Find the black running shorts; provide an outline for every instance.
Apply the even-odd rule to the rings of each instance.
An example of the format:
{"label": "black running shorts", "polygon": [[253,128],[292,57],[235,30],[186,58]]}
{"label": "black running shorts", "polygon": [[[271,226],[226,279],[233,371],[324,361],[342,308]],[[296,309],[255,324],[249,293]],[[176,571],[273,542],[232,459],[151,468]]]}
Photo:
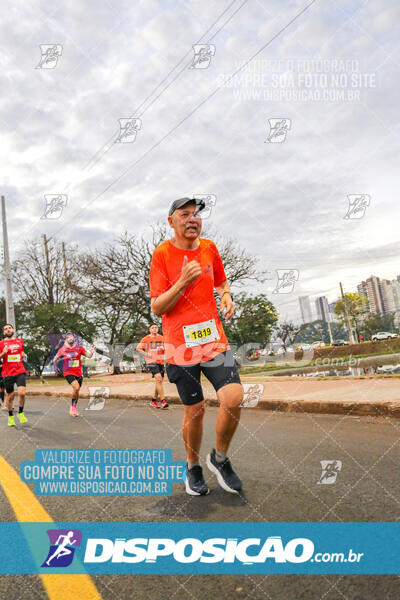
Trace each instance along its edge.
{"label": "black running shorts", "polygon": [[156,363],[148,363],[147,366],[149,370],[152,374],[153,379],[155,375],[159,373],[163,378],[165,371],[164,364]]}
{"label": "black running shorts", "polygon": [[14,390],[14,386],[16,383],[17,387],[25,387],[26,385],[26,374],[27,373],[23,372],[17,375],[11,376],[7,376],[3,378],[4,382],[4,386],[8,394],[12,393]]}
{"label": "black running shorts", "polygon": [[218,355],[212,360],[192,365],[175,365],[167,363],[166,370],[169,381],[176,384],[181,401],[185,405],[193,405],[204,400],[200,379],[202,371],[214,388],[216,392],[223,387],[231,383],[241,383],[239,373],[231,351],[229,350]]}
{"label": "black running shorts", "polygon": [[82,376],[78,377],[76,375],[68,374],[70,375],[66,375],[65,378],[70,385],[73,381],[77,381],[80,387],[82,386],[83,378]]}

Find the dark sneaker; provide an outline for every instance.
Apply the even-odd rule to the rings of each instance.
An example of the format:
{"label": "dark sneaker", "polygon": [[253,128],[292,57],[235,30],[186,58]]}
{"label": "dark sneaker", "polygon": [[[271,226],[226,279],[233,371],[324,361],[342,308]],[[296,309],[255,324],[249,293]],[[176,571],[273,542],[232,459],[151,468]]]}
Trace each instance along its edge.
{"label": "dark sneaker", "polygon": [[162,400],[161,404],[161,408],[163,409],[167,409],[169,406],[169,404],[164,400]]}
{"label": "dark sneaker", "polygon": [[232,468],[230,461],[228,457],[221,463],[216,461],[215,453],[215,449],[212,449],[211,453],[207,455],[206,462],[208,467],[217,477],[219,485],[226,491],[232,493],[238,493],[242,486],[242,481]]}
{"label": "dark sneaker", "polygon": [[195,465],[189,470],[186,464],[186,479],[185,483],[186,489],[187,494],[192,495],[200,496],[201,495],[207,495],[209,492],[208,486],[204,480],[203,475],[202,469],[200,465]]}
{"label": "dark sneaker", "polygon": [[150,402],[150,407],[151,405],[154,409],[155,408],[159,409],[160,407],[157,400],[156,399],[152,399]]}

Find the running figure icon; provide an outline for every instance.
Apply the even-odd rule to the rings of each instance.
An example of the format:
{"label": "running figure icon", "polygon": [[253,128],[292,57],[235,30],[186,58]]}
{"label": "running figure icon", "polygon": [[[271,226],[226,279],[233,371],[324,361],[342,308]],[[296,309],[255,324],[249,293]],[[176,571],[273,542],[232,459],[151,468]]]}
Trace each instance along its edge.
{"label": "running figure icon", "polygon": [[[74,537],[74,533],[71,529],[66,535],[60,535],[55,543],[57,545],[57,549],[55,551],[48,559],[45,564],[49,566],[52,560],[57,557],[60,558],[67,555],[73,554],[73,550],[67,547],[71,545],[78,543],[76,539],[70,539]],[[61,538],[64,541],[60,542]]]}

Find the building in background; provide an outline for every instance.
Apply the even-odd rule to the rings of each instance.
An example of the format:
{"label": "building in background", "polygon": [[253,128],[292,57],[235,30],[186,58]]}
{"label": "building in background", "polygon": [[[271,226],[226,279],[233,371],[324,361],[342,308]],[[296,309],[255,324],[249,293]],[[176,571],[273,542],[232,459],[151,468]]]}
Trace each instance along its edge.
{"label": "building in background", "polygon": [[333,324],[334,321],[335,323],[339,321],[339,318],[334,311],[337,303],[337,301],[335,301],[333,302],[328,304],[328,311],[330,316],[330,320]]}
{"label": "building in background", "polygon": [[308,296],[301,296],[303,297],[299,297],[299,301],[301,314],[303,322],[304,323],[308,323],[312,322],[312,313],[311,308],[310,297]]}
{"label": "building in background", "polygon": [[325,322],[330,322],[330,316],[328,300],[327,300],[326,296],[321,296],[316,298],[315,302],[316,310],[317,315],[319,320],[321,320]]}
{"label": "building in background", "polygon": [[357,287],[358,294],[365,296],[369,303],[369,308],[370,312],[377,314],[384,314],[384,305],[382,292],[382,288],[380,278],[372,275],[366,281],[362,281]]}
{"label": "building in background", "polygon": [[400,276],[393,280],[381,279],[375,276],[372,276],[365,281],[362,281],[357,287],[358,293],[365,296],[369,302],[369,312],[382,315],[394,313],[394,325],[399,328],[400,320]]}

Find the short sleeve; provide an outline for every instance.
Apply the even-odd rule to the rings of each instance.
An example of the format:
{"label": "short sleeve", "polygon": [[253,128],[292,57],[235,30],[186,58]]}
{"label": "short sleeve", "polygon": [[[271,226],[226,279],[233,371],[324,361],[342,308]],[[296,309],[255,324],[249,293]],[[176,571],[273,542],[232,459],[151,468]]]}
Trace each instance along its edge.
{"label": "short sleeve", "polygon": [[84,356],[86,356],[86,351],[84,347],[82,346],[80,346],[80,353]]}
{"label": "short sleeve", "polygon": [[220,255],[216,246],[214,245],[212,249],[214,256],[213,266],[214,280],[214,286],[216,287],[222,284],[227,279],[222,261]]}
{"label": "short sleeve", "polygon": [[151,262],[149,279],[150,287],[150,298],[156,298],[169,289],[168,286],[169,281],[164,258],[163,254],[160,250],[156,249],[153,254]]}

